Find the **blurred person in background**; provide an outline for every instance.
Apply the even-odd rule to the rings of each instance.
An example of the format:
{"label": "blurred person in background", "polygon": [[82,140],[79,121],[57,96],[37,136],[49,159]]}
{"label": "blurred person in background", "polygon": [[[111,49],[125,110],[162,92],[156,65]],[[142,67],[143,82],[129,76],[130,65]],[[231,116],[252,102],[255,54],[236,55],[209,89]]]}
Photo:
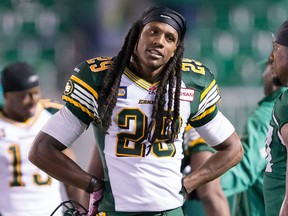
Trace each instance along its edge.
{"label": "blurred person in background", "polygon": [[[244,150],[244,156],[240,163],[226,172],[221,178],[221,184],[224,192],[231,202],[231,214],[234,216],[261,216],[266,215],[265,210],[263,192],[263,173],[266,166],[265,141],[267,134],[272,111],[275,101],[286,89],[285,87],[279,87],[273,83],[272,66],[272,53],[266,62],[264,71],[262,76],[263,84],[264,98],[259,101],[258,105],[252,113],[248,116],[241,139]],[[207,157],[212,154],[213,151],[197,133],[196,131],[191,128],[185,135],[184,144],[187,149],[191,159],[190,164],[192,171],[197,167],[197,163],[193,157],[199,152],[203,154],[206,153]],[[225,215],[224,213],[218,214],[216,209],[214,208],[214,213],[209,211],[213,208],[208,209],[207,206],[211,202],[219,208],[219,210],[227,209],[225,205],[219,205],[219,198],[213,196],[213,194],[223,195],[219,188],[220,183],[215,182],[214,190],[207,186],[206,192],[211,199],[201,199],[200,194],[197,187],[197,193],[207,215]],[[185,210],[188,215],[193,215],[193,205],[189,205],[189,200],[185,204]],[[216,189],[218,189],[218,193],[214,193]],[[223,200],[223,196],[220,200]],[[213,182],[208,183],[212,184]]]}
{"label": "blurred person in background", "polygon": [[[63,98],[66,102],[65,107],[55,114],[43,128],[35,140],[29,155],[30,161],[59,180],[78,187],[90,194],[90,198],[101,213],[108,215],[163,215],[178,216],[183,215],[182,206],[187,194],[199,186],[218,177],[240,161],[243,154],[243,149],[239,138],[233,126],[217,107],[220,97],[219,90],[213,75],[208,68],[199,62],[183,58],[186,23],[184,17],[175,11],[164,7],[151,7],[135,22],[129,31],[122,48],[116,57],[96,57],[83,62],[76,67],[73,74],[68,81],[63,94]],[[71,144],[87,129],[90,123],[93,127],[104,169],[104,181],[83,170],[78,164],[64,155],[62,151]],[[183,152],[182,146],[183,140],[182,135],[187,124],[191,124],[211,146],[218,150],[201,166],[190,175],[183,177],[180,169]]]}
{"label": "blurred person in background", "polygon": [[[51,177],[37,167],[28,160],[28,153],[35,137],[42,127],[52,115],[50,112],[54,112],[60,108],[60,104],[54,103],[49,100],[41,100],[41,93],[38,76],[33,67],[25,62],[16,62],[4,68],[1,74],[1,84],[3,89],[4,103],[0,110],[0,216],[29,216],[50,215],[53,209],[66,198],[66,193],[59,181]],[[67,185],[68,192],[71,198],[76,199],[77,195],[74,191],[80,190]],[[66,154],[74,158],[73,152],[68,148]]]}
{"label": "blurred person in background", "polygon": [[[279,96],[274,105],[273,109],[266,141],[267,164],[265,169],[263,186],[264,192],[265,208],[267,216],[288,216],[288,201],[287,172],[287,166],[288,130],[288,91],[286,90]],[[272,54],[273,80],[276,85],[288,87],[288,21],[284,21],[278,29],[276,37],[273,45],[274,49]]]}
{"label": "blurred person in background", "polygon": [[227,197],[232,200],[231,209],[234,216],[239,216],[243,215],[248,216],[257,216],[270,215],[265,212],[263,189],[263,174],[266,164],[265,142],[267,135],[273,107],[276,100],[286,89],[278,86],[273,83],[272,53],[266,62],[264,71],[262,76],[263,82],[264,98],[259,101],[257,108],[248,115],[241,138],[242,144],[244,148],[244,156],[241,162],[224,174],[221,178],[223,189]]}

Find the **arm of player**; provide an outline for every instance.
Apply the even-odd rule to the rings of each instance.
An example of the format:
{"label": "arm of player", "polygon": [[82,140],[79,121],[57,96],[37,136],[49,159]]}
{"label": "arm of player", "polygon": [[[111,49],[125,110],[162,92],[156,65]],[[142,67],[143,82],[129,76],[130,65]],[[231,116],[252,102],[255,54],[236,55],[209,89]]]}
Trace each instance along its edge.
{"label": "arm of player", "polygon": [[[287,216],[288,214],[288,188],[286,184],[286,188],[285,197],[282,203],[282,204],[279,216]],[[282,137],[283,141],[285,144],[287,150],[288,152],[288,123],[287,123],[283,125],[280,132]],[[286,182],[288,182],[288,174],[287,176],[288,170],[288,160],[287,158],[286,167]]]}
{"label": "arm of player", "polygon": [[[217,215],[226,216],[230,216],[230,210],[229,206],[228,201],[222,189],[221,185],[220,178],[216,178],[215,180],[211,181],[208,183],[201,186],[196,189],[199,199],[202,203],[206,214],[208,216],[213,216]],[[190,164],[191,170],[192,172],[202,165],[206,160],[210,158],[213,154],[211,151],[205,150],[200,150],[192,153],[190,157]]]}
{"label": "arm of player", "polygon": [[30,151],[29,156],[29,160],[38,167],[44,171],[51,176],[66,184],[75,186],[83,190],[85,190],[89,184],[91,177],[92,176],[87,173],[71,159],[66,155],[62,152],[66,147],[57,140],[49,135],[41,131],[37,136]]}
{"label": "arm of player", "polygon": [[235,131],[227,138],[227,139],[220,144],[213,147],[218,151],[212,155],[208,160],[192,173],[186,176],[183,180],[183,185],[186,189],[189,194],[192,191],[196,188],[200,186],[217,178],[241,161],[244,151],[239,137]]}
{"label": "arm of player", "polygon": [[[82,190],[78,188],[71,185],[65,184],[65,189],[69,200],[73,200],[81,203],[81,196]],[[75,153],[74,152],[72,148],[66,148],[63,152],[71,159],[76,162],[77,162]]]}
{"label": "arm of player", "polygon": [[[29,160],[38,167],[53,177],[66,184],[75,186],[83,190],[86,190],[90,184],[91,178],[92,180],[92,175],[86,172],[74,161],[62,152],[68,146],[74,142],[82,133],[85,129],[85,126],[81,125],[76,117],[69,110],[64,108],[51,117],[42,129],[35,139],[29,153]],[[97,181],[97,184],[93,186],[93,192],[101,188],[103,183],[102,181]],[[91,190],[91,187],[88,188]]]}
{"label": "arm of player", "polygon": [[[99,148],[95,145],[93,149],[93,150],[88,167],[88,171],[87,172],[98,179],[104,180],[104,174],[102,162],[100,156],[98,149]],[[89,194],[83,191],[81,198],[81,203],[87,208],[89,208],[89,201],[90,197]]]}

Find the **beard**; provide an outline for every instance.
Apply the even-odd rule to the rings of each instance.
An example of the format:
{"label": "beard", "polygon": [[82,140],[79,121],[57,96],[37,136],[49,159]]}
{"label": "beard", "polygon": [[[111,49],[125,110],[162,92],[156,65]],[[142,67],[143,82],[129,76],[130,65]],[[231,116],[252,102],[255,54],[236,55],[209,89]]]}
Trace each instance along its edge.
{"label": "beard", "polygon": [[273,77],[273,81],[272,79],[273,83],[274,84],[277,86],[284,86],[281,82],[279,78],[277,77]]}

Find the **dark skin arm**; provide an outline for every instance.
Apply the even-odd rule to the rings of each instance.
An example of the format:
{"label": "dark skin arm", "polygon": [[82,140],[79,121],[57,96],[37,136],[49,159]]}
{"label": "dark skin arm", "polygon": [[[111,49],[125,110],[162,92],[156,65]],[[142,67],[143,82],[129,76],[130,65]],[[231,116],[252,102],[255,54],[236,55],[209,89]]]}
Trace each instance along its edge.
{"label": "dark skin arm", "polygon": [[[82,190],[76,187],[69,185],[65,184],[65,187],[67,195],[70,200],[72,200],[80,202],[80,196],[82,192]],[[73,160],[76,161],[76,157],[72,149],[70,148],[66,148],[64,151],[65,155],[66,155]]]}
{"label": "dark skin arm", "polygon": [[[221,185],[220,178],[216,178],[215,180],[211,181],[208,183],[201,186],[196,189],[199,198],[202,203],[205,210],[206,215],[209,216],[230,216],[230,210],[228,202],[226,197],[222,189]],[[193,153],[192,152],[190,159],[190,165],[192,172],[202,165],[208,159],[213,155],[213,153],[209,151],[201,151]]]}
{"label": "dark skin arm", "polygon": [[[31,149],[29,153],[29,160],[38,167],[44,171],[51,176],[68,185],[72,185],[85,191],[89,184],[91,179],[92,175],[84,171],[80,166],[62,152],[66,147],[57,140],[49,135],[41,131],[35,139]],[[93,191],[95,191],[101,188],[103,183],[102,181],[98,181]]]}
{"label": "dark skin arm", "polygon": [[[89,173],[94,176],[98,179],[104,179],[104,173],[102,163],[97,146],[95,145],[93,148],[92,156],[91,157],[88,167],[88,173]],[[81,199],[81,203],[87,208],[89,207],[89,194],[83,191]]]}
{"label": "dark skin arm", "polygon": [[188,193],[192,192],[192,191],[200,186],[217,178],[241,161],[244,153],[242,145],[240,139],[235,131],[231,136],[227,138],[224,142],[214,148],[218,151],[211,156],[208,160],[197,169],[183,179],[183,185],[186,189]]}

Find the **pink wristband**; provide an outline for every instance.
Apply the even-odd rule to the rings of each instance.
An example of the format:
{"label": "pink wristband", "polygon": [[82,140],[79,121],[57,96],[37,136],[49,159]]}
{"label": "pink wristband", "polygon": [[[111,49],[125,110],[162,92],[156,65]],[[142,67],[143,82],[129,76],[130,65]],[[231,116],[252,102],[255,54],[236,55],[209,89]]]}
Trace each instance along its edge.
{"label": "pink wristband", "polygon": [[89,209],[88,216],[95,216],[98,212],[98,204],[101,199],[102,199],[103,195],[103,188],[100,189],[90,194]]}

